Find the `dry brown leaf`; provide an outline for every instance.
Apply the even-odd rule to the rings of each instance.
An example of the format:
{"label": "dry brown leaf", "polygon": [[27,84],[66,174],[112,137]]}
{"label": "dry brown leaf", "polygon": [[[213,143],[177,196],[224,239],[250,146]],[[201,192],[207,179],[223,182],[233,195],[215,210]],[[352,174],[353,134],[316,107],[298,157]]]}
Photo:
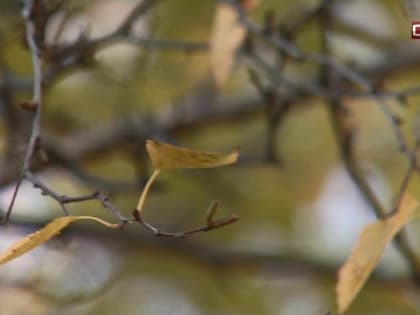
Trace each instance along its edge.
{"label": "dry brown leaf", "polygon": [[156,170],[175,169],[198,168],[211,168],[235,163],[237,161],[239,153],[236,151],[226,154],[202,152],[179,147],[172,145],[151,140],[147,140],[146,147],[152,161],[153,166]]}
{"label": "dry brown leaf", "polygon": [[80,220],[91,220],[96,221],[108,227],[112,228],[116,228],[120,225],[110,223],[95,217],[85,216],[67,216],[65,217],[56,218],[52,221],[43,228],[35,232],[16,242],[9,247],[4,253],[0,254],[0,265],[18,257],[40,245],[47,241],[53,237],[73,222]]}
{"label": "dry brown leaf", "polygon": [[349,258],[346,262],[340,269],[338,275],[338,282],[336,288],[336,296],[338,309],[338,313],[341,314],[345,312],[365,283],[371,273],[378,263],[384,251],[386,246],[408,221],[418,214],[415,210],[419,203],[411,196],[405,195],[398,210],[395,214],[388,218],[368,225],[364,228]]}
{"label": "dry brown leaf", "polygon": [[216,85],[220,87],[224,85],[228,78],[234,63],[235,54],[245,38],[246,34],[246,29],[240,22],[238,12],[232,5],[224,3],[219,3],[217,6],[214,18],[212,34],[210,41],[210,63]]}

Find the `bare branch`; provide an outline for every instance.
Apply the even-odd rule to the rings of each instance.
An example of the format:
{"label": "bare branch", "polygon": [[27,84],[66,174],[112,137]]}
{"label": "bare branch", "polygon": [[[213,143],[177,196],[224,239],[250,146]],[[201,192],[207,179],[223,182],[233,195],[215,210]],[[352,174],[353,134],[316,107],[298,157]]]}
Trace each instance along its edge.
{"label": "bare branch", "polygon": [[146,228],[151,231],[157,236],[161,237],[180,238],[184,238],[191,235],[202,232],[207,232],[213,230],[232,224],[237,221],[239,217],[235,215],[226,218],[215,220],[213,218],[218,207],[218,202],[213,202],[209,209],[207,216],[205,225],[198,227],[193,228],[178,232],[171,232],[163,231],[147,222],[143,218],[141,212],[136,209],[133,212],[134,220],[138,222]]}
{"label": "bare branch", "polygon": [[44,38],[38,33],[42,30],[36,29],[35,17],[39,8],[43,6],[40,0],[26,0],[22,10],[22,15],[26,23],[26,37],[31,51],[34,73],[33,96],[32,102],[34,105],[34,114],[31,134],[24,159],[19,178],[16,185],[12,198],[4,219],[4,223],[7,223],[9,219],[22,181],[25,173],[30,167],[30,163],[37,145],[40,140],[42,97],[42,71],[41,50],[39,46],[42,43],[37,43],[36,38]]}
{"label": "bare branch", "polygon": [[59,204],[65,215],[70,215],[70,212],[66,206],[68,204],[72,203],[76,203],[94,200],[100,201],[104,208],[109,210],[120,222],[121,226],[123,226],[131,222],[127,218],[123,216],[119,209],[114,205],[110,201],[108,196],[99,192],[94,192],[90,194],[81,196],[71,197],[56,192],[40,180],[33,174],[28,171],[24,173],[24,177],[34,185],[34,187],[40,189],[43,195],[47,196],[55,200]]}
{"label": "bare branch", "polygon": [[[387,210],[381,203],[367,182],[355,155],[354,148],[354,139],[352,127],[349,123],[347,110],[338,97],[330,99],[327,105],[330,112],[331,121],[334,127],[337,143],[340,149],[341,155],[350,176],[362,195],[366,201],[372,208],[378,218],[383,218],[393,212]],[[420,277],[420,259],[410,245],[406,237],[404,230],[398,233],[394,241],[398,249],[409,265],[413,275],[413,280],[418,284]],[[325,54],[332,54],[326,33],[330,30],[330,13],[327,7],[323,15],[320,19],[320,23],[324,33],[322,37],[322,44]],[[334,88],[339,82],[335,68],[325,65],[322,75],[322,81],[330,88]],[[403,194],[402,189],[406,189],[411,175],[407,175],[400,190],[399,195]],[[399,127],[394,125],[394,121],[392,121],[400,141],[405,140],[400,133]],[[393,117],[386,106],[384,107],[382,103],[378,104],[382,104],[382,108],[389,117]],[[408,150],[408,147],[404,141],[404,149]],[[411,155],[411,151],[407,153]],[[397,206],[399,201],[397,198]],[[324,3],[330,2],[327,0]],[[407,173],[410,174],[411,170]]]}

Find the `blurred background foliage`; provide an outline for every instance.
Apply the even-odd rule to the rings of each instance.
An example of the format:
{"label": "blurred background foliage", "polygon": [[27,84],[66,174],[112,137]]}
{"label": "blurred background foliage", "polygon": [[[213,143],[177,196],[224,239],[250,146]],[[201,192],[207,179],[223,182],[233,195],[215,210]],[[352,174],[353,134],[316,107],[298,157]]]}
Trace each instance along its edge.
{"label": "blurred background foliage", "polygon": [[[266,120],[262,110],[242,118],[212,123],[163,135],[150,133],[154,137],[197,149],[223,151],[239,146],[242,156],[257,161],[213,170],[170,172],[162,176],[147,202],[145,214],[150,221],[169,230],[177,230],[200,223],[211,200],[221,200],[221,214],[237,213],[241,219],[234,225],[185,240],[168,240],[156,238],[134,225],[123,231],[104,231],[102,227],[78,224],[47,244],[0,269],[0,314],[125,314],[241,314],[324,315],[334,308],[335,273],[340,263],[348,256],[362,226],[374,218],[348,177],[340,161],[327,111],[322,101],[314,97],[304,100],[305,104],[291,109],[279,129],[275,147],[281,161],[275,164],[264,163]],[[114,44],[87,57],[86,65],[59,77],[45,92],[43,127],[48,132],[64,136],[119,119],[140,117],[147,128],[148,118],[163,110],[175,110],[178,103],[194,97],[211,107],[214,101],[250,98],[258,95],[247,75],[249,59],[240,56],[227,86],[219,91],[213,86],[207,52],[146,49],[127,44]],[[374,100],[350,97],[346,102],[352,113],[357,132],[357,153],[366,166],[366,175],[380,198],[389,203],[398,188],[407,165],[406,157],[398,153],[395,135]],[[342,12],[380,38],[387,38],[387,45],[380,46],[358,41],[338,31],[334,36],[338,57],[361,67],[379,62],[385,50],[408,42],[410,20],[400,1],[386,0],[342,1]],[[389,248],[380,266],[381,276],[370,281],[348,314],[420,314],[418,294],[407,279],[407,267],[393,248]],[[172,0],[161,2],[136,26],[140,34],[156,38],[208,43],[216,1]],[[126,0],[78,1],[68,0],[65,5],[74,12],[62,37],[72,40],[85,28],[94,36],[109,32],[120,23],[137,1]],[[16,1],[0,2],[0,81],[9,72],[29,78],[32,74],[31,59],[24,40],[24,28]],[[151,171],[142,144],[134,141],[124,146],[98,153],[82,162],[90,174],[112,181],[132,181]],[[22,187],[12,218],[13,225],[0,228],[0,248],[6,248],[11,242],[61,213],[58,205],[42,196],[29,185]],[[280,21],[292,22],[300,12],[318,4],[316,0],[294,1],[264,0],[253,14],[252,19],[261,23],[267,10],[275,10]],[[40,175],[58,190],[70,195],[94,190],[62,168],[51,168]],[[418,64],[400,71],[385,81],[385,87],[395,90],[418,84]],[[296,40],[304,51],[318,51],[320,31],[316,23],[308,23]],[[113,200],[128,216],[136,203],[140,191],[128,189],[110,194]],[[409,137],[411,123],[418,109],[418,96],[409,96],[407,108],[392,104],[406,122],[403,128]],[[73,213],[113,218],[94,202],[71,205]],[[312,64],[301,64],[289,70],[297,78],[311,76],[318,68]],[[4,118],[0,124],[0,153],[6,150],[6,124]],[[0,206],[6,208],[10,198],[11,186],[2,186]],[[29,91],[14,95],[14,105],[31,97]],[[410,235],[416,243],[418,223],[410,225]],[[419,182],[415,179],[408,189],[418,196]]]}

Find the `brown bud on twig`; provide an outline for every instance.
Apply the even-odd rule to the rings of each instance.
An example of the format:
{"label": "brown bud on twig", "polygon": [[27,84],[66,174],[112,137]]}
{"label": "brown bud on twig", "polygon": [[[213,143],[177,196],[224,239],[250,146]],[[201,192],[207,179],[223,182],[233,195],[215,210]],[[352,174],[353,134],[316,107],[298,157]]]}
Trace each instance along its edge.
{"label": "brown bud on twig", "polygon": [[38,104],[32,101],[24,101],[20,103],[20,108],[25,111],[30,112],[35,112],[38,106]]}

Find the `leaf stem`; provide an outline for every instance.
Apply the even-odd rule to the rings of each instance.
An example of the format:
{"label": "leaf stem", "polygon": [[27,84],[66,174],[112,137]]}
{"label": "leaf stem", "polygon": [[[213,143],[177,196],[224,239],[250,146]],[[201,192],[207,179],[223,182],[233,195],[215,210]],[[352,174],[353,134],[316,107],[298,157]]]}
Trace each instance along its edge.
{"label": "leaf stem", "polygon": [[139,213],[141,213],[144,207],[146,198],[152,184],[159,174],[160,173],[160,169],[155,169],[153,173],[149,179],[148,180],[144,188],[143,189],[138,202],[136,209]]}

